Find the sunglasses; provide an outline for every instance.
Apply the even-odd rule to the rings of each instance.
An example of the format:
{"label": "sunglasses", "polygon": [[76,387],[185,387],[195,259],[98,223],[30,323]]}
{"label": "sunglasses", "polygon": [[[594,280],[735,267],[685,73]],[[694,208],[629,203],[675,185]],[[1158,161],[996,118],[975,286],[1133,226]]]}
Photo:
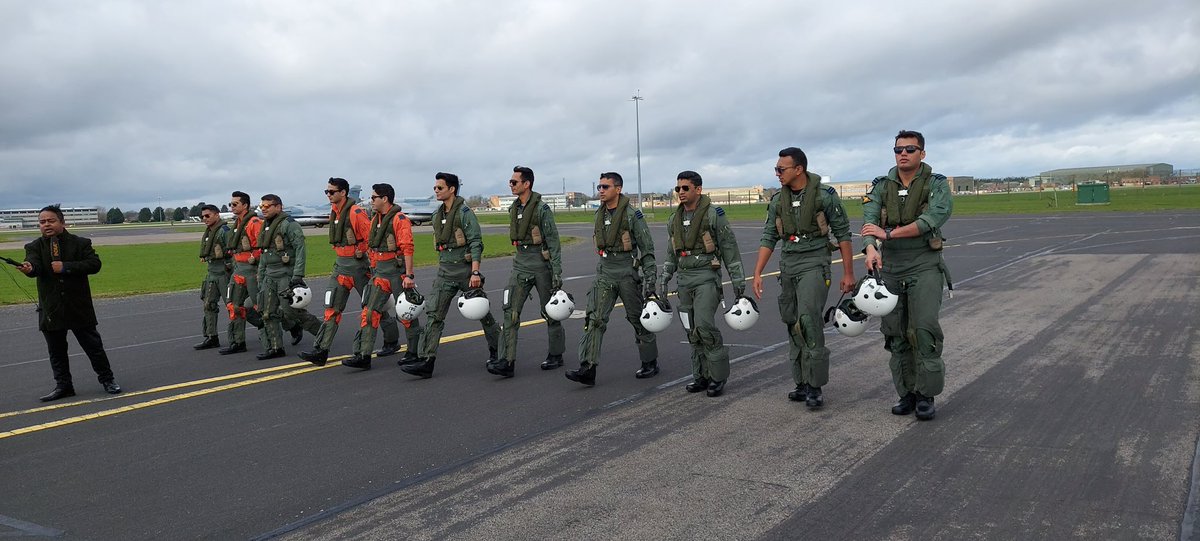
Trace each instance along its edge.
{"label": "sunglasses", "polygon": [[371,195],[370,198],[373,201],[379,199],[385,198],[385,196],[379,195]]}
{"label": "sunglasses", "polygon": [[909,154],[914,154],[919,151],[923,151],[923,148],[919,147],[915,145],[908,145],[904,146],[897,146],[893,148],[894,153],[898,155],[903,152],[907,152]]}
{"label": "sunglasses", "polygon": [[200,217],[202,217],[202,219],[210,219],[215,215],[209,214],[204,214]]}
{"label": "sunglasses", "polygon": [[442,191],[446,189],[448,187],[435,185],[433,188],[436,191]]}
{"label": "sunglasses", "polygon": [[234,207],[242,205],[240,201],[231,201],[229,204],[230,207]]}
{"label": "sunglasses", "polygon": [[673,190],[677,193],[690,191],[691,187],[691,186],[686,185],[682,185],[680,186],[676,186]]}
{"label": "sunglasses", "polygon": [[776,174],[781,174],[785,171],[789,169],[798,167],[800,166],[795,166],[783,167],[777,167],[779,166],[774,167],[774,170]]}
{"label": "sunglasses", "polygon": [[273,203],[262,203],[259,208],[263,210],[265,210],[276,205]]}
{"label": "sunglasses", "polygon": [[606,190],[613,187],[613,185],[605,184],[599,184],[596,186],[597,190]]}
{"label": "sunglasses", "polygon": [[511,186],[515,186],[520,183],[524,181],[522,180],[511,179],[508,183]]}
{"label": "sunglasses", "polygon": [[333,195],[341,191],[342,190],[331,190],[327,189],[323,192],[327,195]]}

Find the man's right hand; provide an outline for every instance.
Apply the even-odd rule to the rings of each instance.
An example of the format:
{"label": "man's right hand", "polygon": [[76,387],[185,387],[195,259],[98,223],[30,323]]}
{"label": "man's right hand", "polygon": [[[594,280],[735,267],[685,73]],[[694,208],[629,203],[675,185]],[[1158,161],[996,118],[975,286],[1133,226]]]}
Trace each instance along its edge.
{"label": "man's right hand", "polygon": [[755,274],[752,280],[751,288],[757,300],[762,300],[762,278],[760,274]]}
{"label": "man's right hand", "polygon": [[33,271],[33,267],[31,263],[25,260],[21,265],[17,267],[21,272],[27,275],[31,274]]}
{"label": "man's right hand", "polygon": [[882,263],[881,253],[873,246],[868,245],[866,248],[865,263],[868,271],[876,271],[881,267]]}

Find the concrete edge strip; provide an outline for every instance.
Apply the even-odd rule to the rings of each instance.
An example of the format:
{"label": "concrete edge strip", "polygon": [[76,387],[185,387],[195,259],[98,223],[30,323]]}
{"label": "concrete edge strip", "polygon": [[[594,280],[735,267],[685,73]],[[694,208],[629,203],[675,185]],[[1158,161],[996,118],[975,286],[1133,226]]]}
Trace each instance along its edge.
{"label": "concrete edge strip", "polygon": [[1200,525],[1200,486],[1200,435],[1198,435],[1194,452],[1187,501],[1181,521],[1179,537],[1180,541],[1195,541],[1199,539],[1200,529],[1196,528]]}
{"label": "concrete edge strip", "polygon": [[51,537],[60,537],[64,535],[65,531],[42,526],[17,519],[0,514],[0,524],[19,531],[28,536]]}

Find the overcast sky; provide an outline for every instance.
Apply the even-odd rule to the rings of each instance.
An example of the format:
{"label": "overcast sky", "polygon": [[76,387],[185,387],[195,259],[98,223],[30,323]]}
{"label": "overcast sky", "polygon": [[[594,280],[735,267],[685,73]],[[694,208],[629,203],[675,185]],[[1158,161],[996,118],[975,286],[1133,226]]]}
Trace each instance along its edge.
{"label": "overcast sky", "polygon": [[326,178],[339,175],[358,185],[390,181],[404,197],[429,195],[435,171],[456,172],[464,181],[462,195],[505,193],[513,165],[531,166],[541,192],[588,191],[601,171],[622,172],[628,194],[637,190],[634,93],[639,92],[643,190],[666,192],[680,170],[697,170],[712,186],[776,185],[772,169],[780,148],[796,145],[808,152],[811,170],[841,181],[873,178],[895,164],[890,149],[897,129],[915,129],[927,135],[927,162],[946,175],[1024,176],[1059,167],[1164,162],[1183,168],[1200,168],[1200,4],[1193,0],[835,1],[640,2],[617,0],[499,1],[34,1],[0,0],[0,208],[35,207],[51,202],[136,208],[227,201],[231,190],[280,194],[286,202],[322,202]]}

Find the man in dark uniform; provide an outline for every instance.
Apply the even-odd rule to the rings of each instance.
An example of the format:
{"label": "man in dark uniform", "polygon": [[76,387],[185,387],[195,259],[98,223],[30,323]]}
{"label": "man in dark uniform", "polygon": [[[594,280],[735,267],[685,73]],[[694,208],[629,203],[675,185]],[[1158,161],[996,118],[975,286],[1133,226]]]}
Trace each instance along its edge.
{"label": "man in dark uniform", "polygon": [[230,228],[220,217],[220,211],[215,205],[207,204],[201,208],[201,219],[206,226],[202,239],[199,255],[200,261],[206,264],[206,275],[201,288],[201,295],[203,306],[203,323],[202,328],[204,340],[192,347],[197,350],[216,348],[220,347],[219,332],[217,328],[218,315],[226,294],[232,268],[231,260],[225,250],[226,235],[230,233]]}
{"label": "man in dark uniform", "polygon": [[932,168],[923,162],[925,139],[920,132],[901,130],[896,137],[893,148],[896,164],[886,176],[877,177],[864,200],[864,225],[861,231],[864,241],[865,260],[868,271],[881,271],[886,287],[898,296],[897,306],[881,320],[881,331],[885,338],[885,349],[891,353],[890,364],[894,385],[900,399],[892,408],[892,414],[905,415],[915,412],[918,420],[931,420],[935,415],[934,397],[942,392],[944,384],[943,342],[944,336],[938,319],[944,285],[953,289],[942,255],[943,241],[941,230],[952,214],[952,197],[946,177],[932,172]]}
{"label": "man in dark uniform", "polygon": [[97,320],[91,297],[88,275],[98,273],[101,268],[101,260],[92,247],[90,239],[74,235],[66,231],[63,213],[57,204],[42,208],[39,214],[39,225],[42,237],[25,245],[26,259],[18,269],[28,276],[36,278],[39,300],[39,328],[46,340],[56,386],[50,393],[39,398],[43,403],[75,395],[69,365],[67,331],[72,331],[91,362],[99,381],[108,394],[118,394],[122,389],[116,384],[101,337],[96,328]]}

